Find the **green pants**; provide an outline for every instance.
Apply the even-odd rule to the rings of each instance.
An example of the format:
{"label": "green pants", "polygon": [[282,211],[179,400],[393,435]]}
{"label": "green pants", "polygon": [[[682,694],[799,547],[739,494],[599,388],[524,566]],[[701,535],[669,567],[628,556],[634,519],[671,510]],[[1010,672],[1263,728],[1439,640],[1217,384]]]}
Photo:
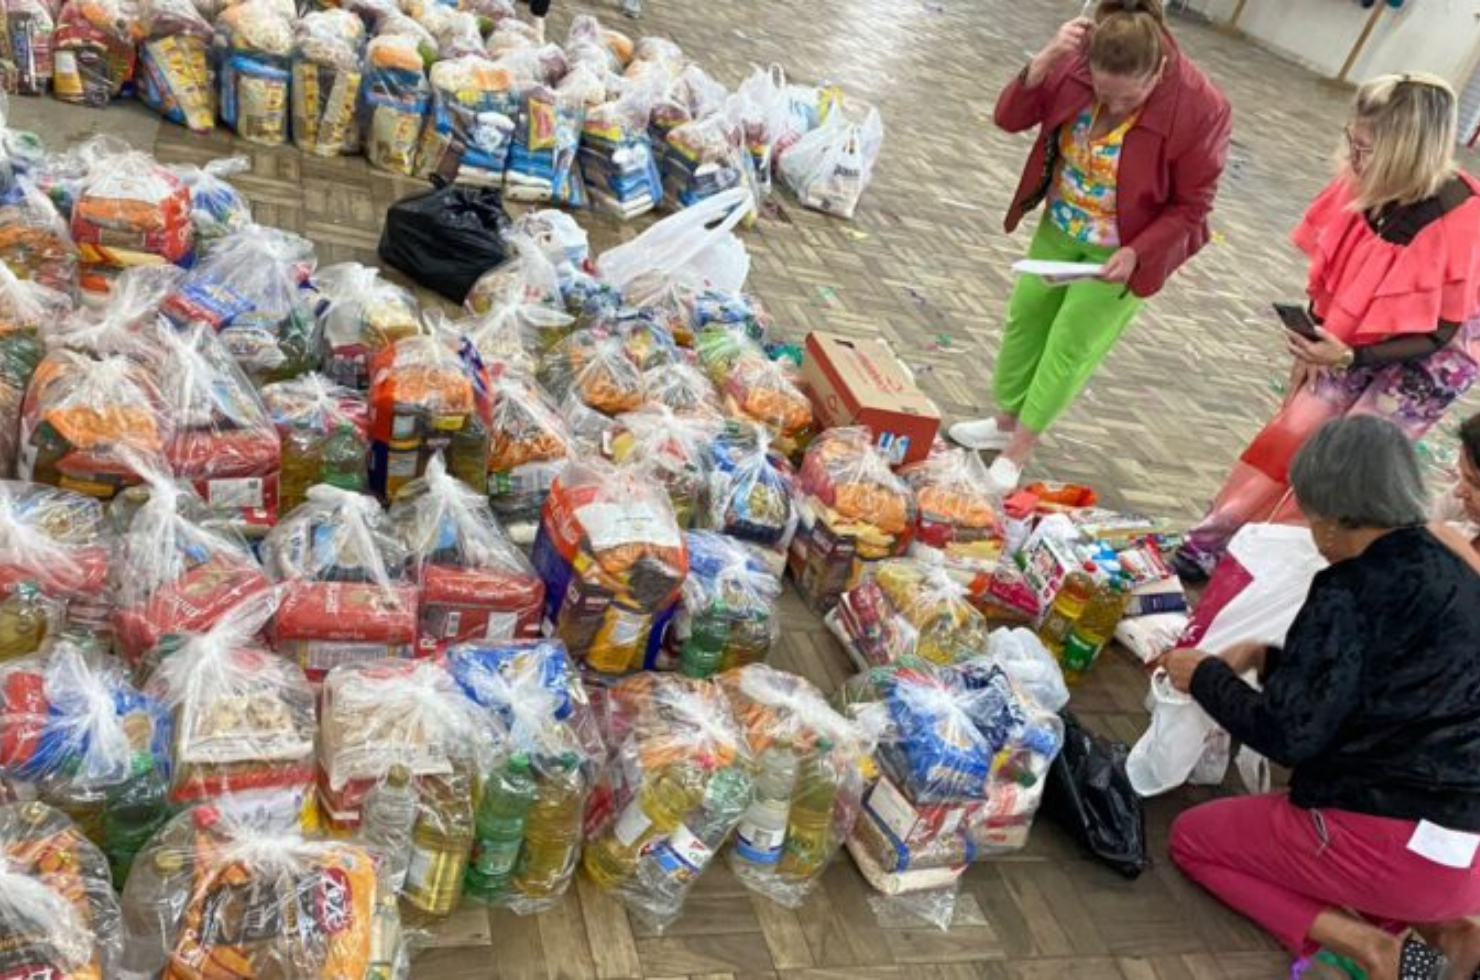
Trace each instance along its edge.
{"label": "green pants", "polygon": [[[1005,331],[995,368],[995,397],[999,410],[1013,416],[1033,432],[1043,433],[1072,402],[1144,302],[1120,284],[1085,281],[1057,287],[1034,275],[1018,276],[1009,304]],[[1032,259],[1103,263],[1116,249],[1091,245],[1075,240],[1045,216],[1038,227],[1028,253]]]}

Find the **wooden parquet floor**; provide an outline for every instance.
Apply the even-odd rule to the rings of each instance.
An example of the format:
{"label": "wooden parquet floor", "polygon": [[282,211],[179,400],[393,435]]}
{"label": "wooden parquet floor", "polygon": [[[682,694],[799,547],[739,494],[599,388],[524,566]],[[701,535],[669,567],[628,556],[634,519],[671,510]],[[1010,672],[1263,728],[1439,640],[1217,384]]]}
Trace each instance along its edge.
{"label": "wooden parquet floor", "polygon": [[[888,131],[883,158],[855,222],[843,223],[805,211],[784,196],[747,239],[755,262],[751,286],[765,298],[783,332],[798,338],[812,328],[888,337],[950,417],[974,414],[986,406],[989,374],[1010,282],[1008,267],[1026,246],[1026,234],[1003,236],[999,226],[1027,141],[995,132],[989,119],[995,91],[1079,4],[1066,0],[651,0],[642,29],[669,35],[711,72],[732,85],[754,64],[782,63],[796,80],[835,81],[881,108]],[[689,977],[695,980],[1274,980],[1288,975],[1289,961],[1263,934],[1186,883],[1165,858],[1166,827],[1176,814],[1205,795],[1187,790],[1149,804],[1156,867],[1132,884],[1087,861],[1053,827],[1038,827],[1024,853],[970,870],[955,926],[948,932],[875,919],[863,881],[846,857],[834,864],[817,896],[795,914],[748,895],[722,867],[712,868],[696,889],[685,916],[663,937],[643,931],[613,902],[584,881],[555,912],[528,919],[466,907],[437,931],[414,967],[418,980],[586,980]],[[1325,176],[1344,121],[1346,94],[1241,41],[1185,20],[1176,29],[1186,49],[1226,88],[1236,108],[1235,144],[1216,213],[1216,241],[1148,307],[1073,410],[1047,440],[1032,474],[1092,483],[1109,504],[1188,520],[1199,513],[1240,448],[1276,405],[1284,363],[1278,333],[1265,313],[1271,300],[1300,296],[1304,269],[1285,236]],[[12,119],[60,146],[103,128],[172,161],[204,161],[235,152],[251,157],[252,173],[239,179],[261,221],[305,234],[318,244],[320,262],[372,261],[385,208],[417,185],[371,172],[362,160],[324,161],[235,142],[225,133],[199,139],[127,105],[96,113],[35,99],[12,101]],[[1101,730],[1132,741],[1145,725],[1143,676],[1128,660],[1111,658],[1075,693],[1075,708]],[[831,689],[849,673],[846,660],[816,619],[788,594],[787,631],[773,660]],[[552,25],[558,36],[574,12],[590,10],[626,29],[613,1],[557,3]],[[638,228],[583,215],[598,249],[633,235]],[[1425,447],[1438,472],[1452,458],[1451,437],[1440,434]]]}

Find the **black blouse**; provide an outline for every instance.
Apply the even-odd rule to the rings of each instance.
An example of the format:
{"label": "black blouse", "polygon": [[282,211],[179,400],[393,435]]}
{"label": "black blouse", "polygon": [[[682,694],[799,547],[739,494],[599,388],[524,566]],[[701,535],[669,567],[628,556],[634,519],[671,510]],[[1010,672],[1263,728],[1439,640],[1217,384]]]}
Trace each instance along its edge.
{"label": "black blouse", "polygon": [[1373,543],[1362,555],[1319,572],[1281,651],[1272,651],[1263,692],[1256,691],[1216,658],[1208,658],[1195,670],[1191,692],[1196,701],[1236,739],[1292,771],[1291,800],[1300,807],[1341,809],[1375,816],[1429,821],[1457,831],[1480,832],[1480,576],[1424,528],[1394,531]]}

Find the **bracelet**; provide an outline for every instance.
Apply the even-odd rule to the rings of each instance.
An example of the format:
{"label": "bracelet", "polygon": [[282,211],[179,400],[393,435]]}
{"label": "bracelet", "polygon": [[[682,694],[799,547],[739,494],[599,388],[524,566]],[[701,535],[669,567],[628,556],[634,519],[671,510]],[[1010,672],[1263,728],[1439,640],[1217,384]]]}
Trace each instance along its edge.
{"label": "bracelet", "polygon": [[1336,365],[1337,369],[1344,371],[1351,369],[1356,364],[1356,350],[1353,348],[1347,348],[1344,353],[1342,359]]}

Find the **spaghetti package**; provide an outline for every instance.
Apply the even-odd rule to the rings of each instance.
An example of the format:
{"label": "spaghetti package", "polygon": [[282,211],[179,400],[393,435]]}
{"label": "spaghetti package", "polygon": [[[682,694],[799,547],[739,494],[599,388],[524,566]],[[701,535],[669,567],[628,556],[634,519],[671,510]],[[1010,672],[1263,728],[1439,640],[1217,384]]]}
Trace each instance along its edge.
{"label": "spaghetti package", "polygon": [[687,418],[721,420],[723,415],[718,394],[714,386],[702,372],[687,363],[678,361],[671,363],[658,365],[644,372],[642,381],[645,406],[663,406],[676,415]]}
{"label": "spaghetti package", "polygon": [[381,277],[379,269],[351,262],[336,264],[317,270],[313,278],[313,286],[319,297],[316,313],[323,338],[323,371],[335,383],[363,392],[369,388],[369,363],[374,357],[400,340],[421,333],[419,303],[410,291]]}
{"label": "spaghetti package", "polygon": [[11,596],[22,586],[35,587],[55,608],[57,623],[48,625],[83,634],[107,634],[109,614],[108,580],[113,541],[102,505],[94,498],[37,484],[0,480],[0,595]]}
{"label": "spaghetti package", "polygon": [[0,479],[14,476],[19,447],[20,419],[23,401],[28,384],[44,353],[43,332],[70,314],[71,302],[67,296],[41,284],[17,278],[7,265],[0,263]]}
{"label": "spaghetti package", "polygon": [[264,564],[275,580],[283,583],[282,600],[272,627],[277,652],[297,663],[317,682],[334,666],[411,657],[418,630],[418,590],[412,578],[409,551],[374,498],[322,484],[309,489],[307,502],[273,529],[263,545]]}
{"label": "spaghetti package", "polygon": [[298,378],[265,386],[260,392],[264,406],[278,434],[282,462],[277,497],[279,515],[285,517],[304,502],[311,485],[331,482],[345,489],[363,489],[368,483],[368,410],[363,394],[334,384],[321,375],[311,373]]}
{"label": "spaghetti package", "polygon": [[485,497],[448,475],[440,455],[429,463],[424,477],[407,485],[390,510],[389,518],[412,553],[416,578],[421,591],[417,656],[432,656],[459,642],[501,641],[539,637],[544,604],[544,585],[527,559],[503,534]]}
{"label": "spaghetti package", "polygon": [[795,497],[795,473],[786,458],[771,451],[768,433],[760,426],[732,422],[707,446],[705,461],[708,479],[694,523],[696,527],[718,531],[751,545],[778,577],[785,571],[787,551],[797,527],[798,518]]}
{"label": "spaghetti package", "polygon": [[40,802],[0,804],[0,971],[6,976],[56,978],[60,980],[104,980],[118,975],[123,943],[123,926],[118,899],[113,890],[105,858],[63,813]]}
{"label": "spaghetti package", "polygon": [[228,528],[210,525],[210,508],[187,486],[179,484],[160,472],[145,470],[147,487],[130,492],[145,499],[135,507],[121,535],[112,572],[116,605],[113,615],[116,647],[128,662],[145,675],[163,653],[159,648],[165,637],[206,631],[246,599],[267,592],[271,584],[243,538]]}
{"label": "spaghetti package", "polygon": [[328,823],[339,830],[360,826],[365,796],[387,776],[391,766],[402,765],[416,778],[448,775],[454,771],[488,773],[504,737],[492,718],[472,701],[441,663],[429,660],[338,666],[329,672],[322,685],[318,799]]}
{"label": "spaghetti package", "polygon": [[690,571],[684,582],[680,604],[667,635],[667,658],[658,665],[677,668],[690,677],[704,677],[764,661],[780,634],[779,604],[782,590],[780,579],[752,549],[732,538],[716,532],[699,530],[686,532]]}
{"label": "spaghetti package", "polygon": [[987,623],[968,600],[967,589],[940,566],[913,559],[888,559],[871,565],[858,584],[843,594],[828,620],[862,666],[881,666],[912,656],[943,666],[982,655],[987,649]]}
{"label": "spaghetti package", "polygon": [[138,5],[130,0],[68,0],[59,13],[53,41],[55,47],[53,85],[53,95],[60,100],[101,108],[123,93],[132,82],[136,63],[136,46],[143,35]]}
{"label": "spaghetti package", "polygon": [[538,521],[551,487],[571,454],[573,438],[567,425],[548,395],[533,378],[518,372],[509,372],[496,377],[491,384],[492,411],[490,449],[488,468],[488,494],[494,514],[515,534],[517,525],[528,525]]}
{"label": "spaghetti package", "polygon": [[599,887],[615,896],[646,925],[660,931],[680,916],[687,894],[751,805],[754,797],[754,762],[746,738],[718,684],[670,674],[647,672],[621,680],[608,691],[604,729],[612,754],[587,810],[584,870]]}
{"label": "spaghetti package", "polygon": [[503,191],[509,201],[538,203],[551,202],[576,207],[584,206],[587,199],[576,169],[576,163],[584,113],[582,104],[577,100],[564,97],[547,86],[537,85],[523,94],[509,154]]}
{"label": "spaghetti package", "polygon": [[170,264],[187,266],[195,253],[189,191],[179,177],[143,152],[131,151],[100,157],[80,185],[71,216],[71,233],[81,255],[83,288],[92,292],[109,293],[112,281],[122,271],[135,266]]}
{"label": "spaghetti package", "polygon": [[633,468],[666,490],[678,525],[682,528],[689,528],[706,484],[703,448],[719,434],[721,425],[718,421],[683,417],[662,406],[644,406],[638,410],[619,416],[608,440],[607,455],[621,466]]}
{"label": "spaghetti package", "polygon": [[917,521],[910,549],[912,555],[942,562],[956,574],[968,581],[978,573],[991,573],[1002,554],[1004,543],[1002,526],[999,518],[1000,498],[994,491],[978,454],[963,450],[938,447],[925,460],[904,468],[900,475],[914,492],[918,508]]}
{"label": "spaghetti package", "polygon": [[380,352],[372,361],[369,397],[372,445],[370,477],[372,489],[385,499],[393,499],[404,485],[424,473],[429,460],[440,452],[453,475],[481,492],[486,486],[491,418],[487,371],[469,343],[457,353],[430,336],[409,337]]}
{"label": "spaghetti package", "polygon": [[686,548],[665,493],[634,471],[619,469],[599,458],[571,462],[555,480],[545,507],[532,559],[546,585],[546,614],[573,655],[597,672],[617,674],[643,667],[656,653],[656,644],[650,642],[671,613],[687,570]]}
{"label": "spaghetti package", "polygon": [[584,686],[559,640],[532,640],[501,643],[480,642],[456,645],[448,650],[445,665],[460,686],[507,734],[507,756],[517,769],[525,761],[535,795],[524,818],[520,839],[480,840],[475,844],[466,893],[474,899],[525,914],[549,910],[567,893],[575,873],[582,839],[582,820],[588,796],[607,753]]}
{"label": "spaghetti package", "polygon": [[320,839],[271,826],[254,814],[236,814],[210,804],[184,809],[163,828],[142,856],[121,897],[127,924],[124,976],[187,980],[291,977],[297,980],[338,980],[367,977],[403,980],[410,972],[393,889],[377,880],[376,854],[356,843]]}
{"label": "spaghetti package", "polygon": [[722,675],[720,680],[760,772],[756,800],[739,823],[728,863],[744,886],[787,908],[800,908],[855,825],[864,784],[862,773],[873,750],[873,739],[864,727],[836,712],[812,683],[799,676],[758,663]]}
{"label": "spaghetti package", "polygon": [[802,594],[815,608],[828,609],[860,572],[864,563],[903,554],[915,523],[916,509],[912,491],[892,471],[874,445],[869,431],[858,426],[827,430],[808,450],[798,480],[800,524],[788,555],[789,566]]}
{"label": "spaghetti package", "polygon": [[211,27],[189,0],[141,0],[142,25],[145,38],[139,49],[138,74],[138,93],[141,101],[168,120],[198,133],[209,133],[215,126],[216,100],[210,64]]}
{"label": "spaghetti package", "polygon": [[425,176],[436,175],[449,181],[497,186],[501,185],[518,112],[518,98],[512,73],[482,55],[480,44],[477,53],[441,61],[431,67],[432,106],[422,133],[418,157],[418,171]]}
{"label": "spaghetti package", "polygon": [[362,21],[348,10],[330,9],[307,13],[296,23],[291,70],[292,133],[295,147],[314,156],[331,157],[357,152],[360,141],[357,122],[357,108],[362,79],[361,62],[365,39],[365,29]]}
{"label": "spaghetti package", "polygon": [[29,179],[12,176],[0,182],[0,260],[19,279],[37,282],[69,297],[76,296],[78,284],[78,257],[67,222],[58,212],[56,205]]}
{"label": "spaghetti package", "polygon": [[270,816],[284,830],[306,819],[314,785],[316,720],[314,692],[298,665],[271,652],[258,638],[278,597],[270,590],[240,602],[207,631],[189,634],[157,665],[144,690],[170,708],[175,720],[174,774],[170,801],[178,806],[211,801],[242,815],[258,813]]}
{"label": "spaghetti package", "polygon": [[8,781],[32,784],[41,800],[67,813],[90,839],[123,865],[165,815],[172,743],[172,718],[162,702],[144,695],[131,684],[120,661],[105,654],[100,647],[63,637],[46,645],[38,654],[0,665],[0,729],[8,733],[0,742],[0,771]]}
{"label": "spaghetti package", "polygon": [[14,68],[14,75],[7,79],[7,89],[23,95],[43,95],[50,85],[54,70],[54,40],[56,9],[41,0],[5,0],[4,9],[7,38],[6,49]]}
{"label": "spaghetti package", "polygon": [[367,46],[362,94],[363,144],[367,158],[376,168],[411,177],[416,172],[417,152],[430,95],[421,52],[414,37],[390,34],[375,37]]}
{"label": "spaghetti package", "polygon": [[316,366],[319,350],[312,296],[303,286],[314,270],[314,250],[311,242],[292,233],[252,224],[218,243],[204,260],[194,267],[165,301],[161,312],[178,325],[205,323],[213,329],[247,375],[259,383],[296,376]]}

